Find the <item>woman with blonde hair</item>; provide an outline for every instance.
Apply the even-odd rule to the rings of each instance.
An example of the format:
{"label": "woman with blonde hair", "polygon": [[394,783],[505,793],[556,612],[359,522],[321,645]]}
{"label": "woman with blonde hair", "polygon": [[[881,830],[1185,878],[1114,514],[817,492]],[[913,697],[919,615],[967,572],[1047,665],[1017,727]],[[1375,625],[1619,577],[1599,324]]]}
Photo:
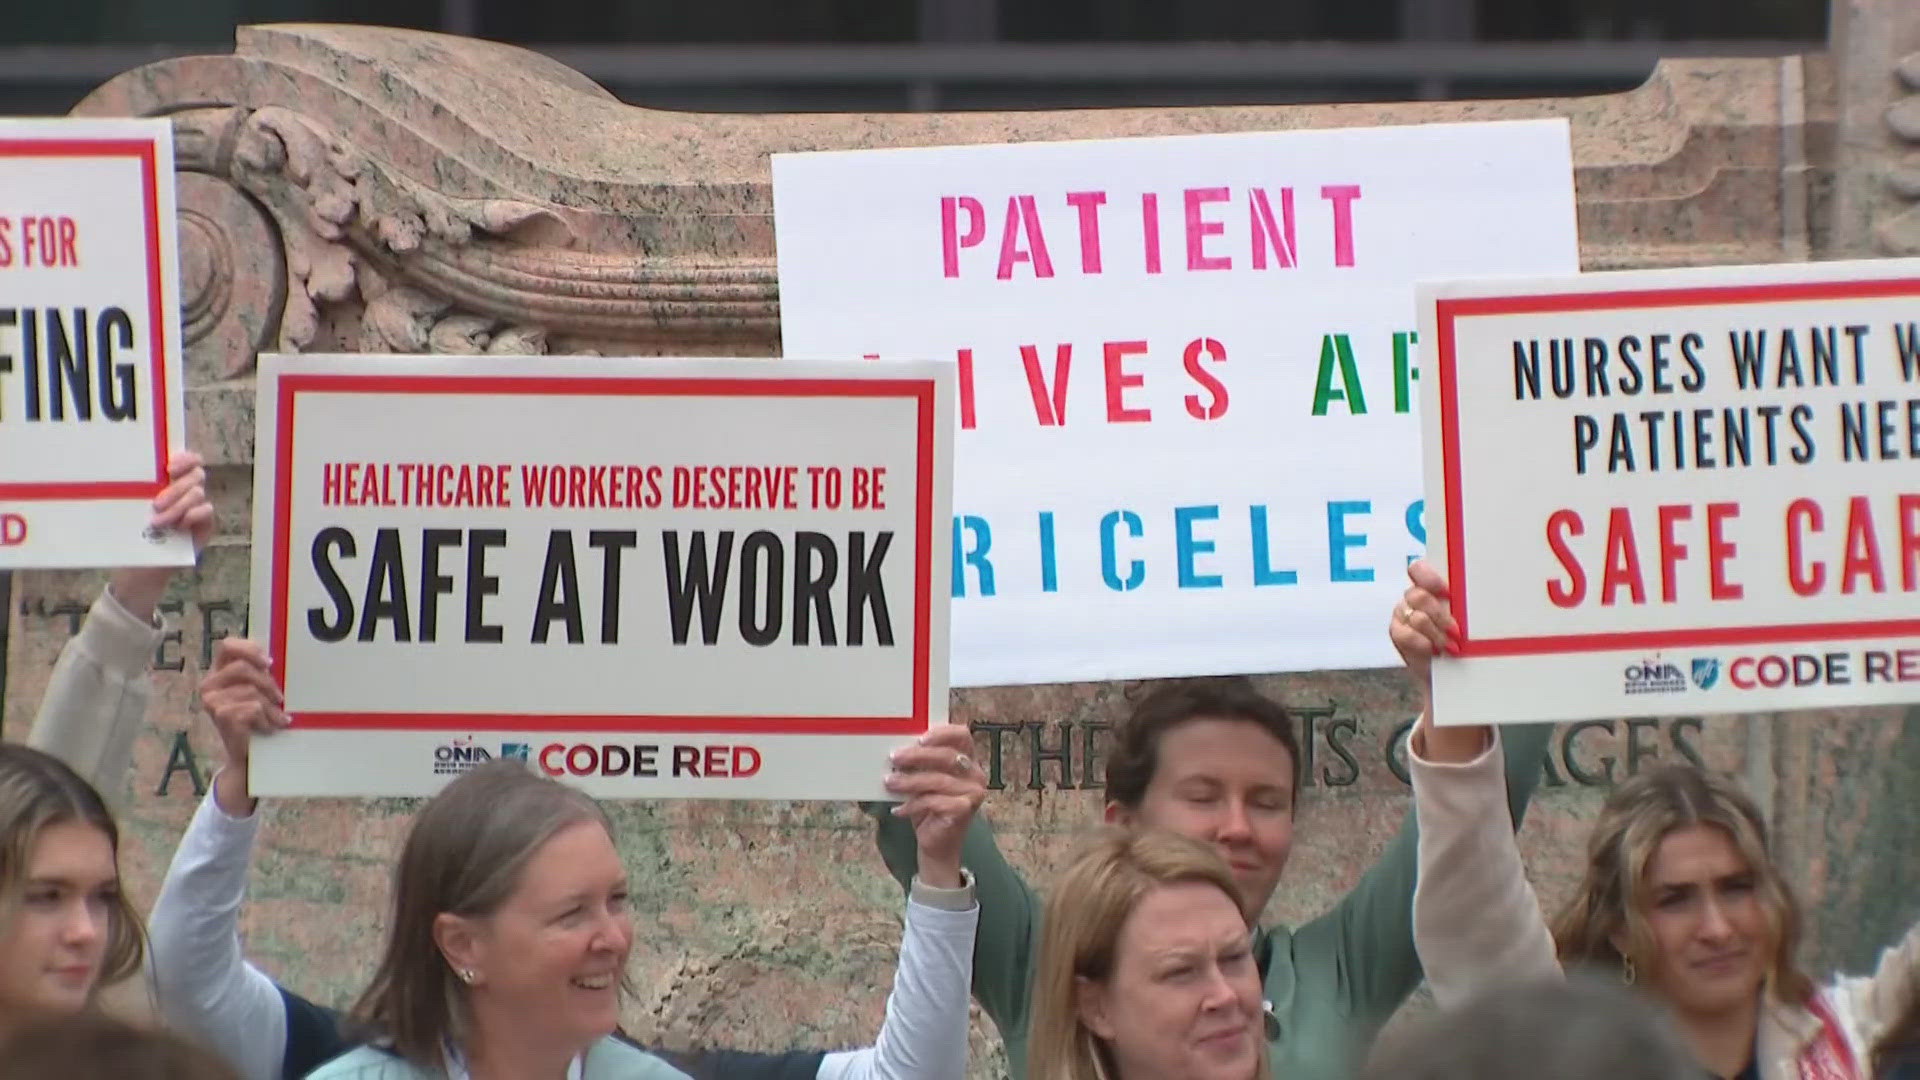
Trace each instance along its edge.
{"label": "woman with blonde hair", "polygon": [[[1256,918],[1215,846],[1157,830],[1106,832],[1055,884],[1046,907],[1036,983],[1028,1080],[1256,1080],[1268,1074],[1269,1043],[1288,1044],[1274,1004],[1264,1001]],[[1479,830],[1477,817],[1455,811],[1492,784],[1504,795],[1504,760],[1498,739],[1486,727],[1435,728],[1423,717],[1409,740],[1409,767],[1430,802],[1421,828],[1436,834],[1456,862],[1481,858],[1479,847],[1512,846],[1512,838],[1490,839]],[[1424,936],[1441,946],[1477,934],[1479,897],[1446,889],[1430,890],[1422,883],[1415,891],[1412,914],[1417,943]],[[1477,966],[1482,959],[1466,954],[1448,962]]]}
{"label": "woman with blonde hair", "polygon": [[[1429,807],[1415,775],[1415,812],[1421,816],[1420,889],[1458,893],[1480,912],[1480,931],[1457,938],[1416,937],[1436,997],[1443,1005],[1472,996],[1491,982],[1535,978],[1567,968],[1591,968],[1652,995],[1662,1004],[1706,1074],[1726,1080],[1868,1080],[1875,1047],[1920,995],[1920,926],[1884,954],[1874,974],[1815,985],[1794,962],[1801,931],[1800,909],[1769,850],[1765,822],[1754,803],[1735,784],[1690,766],[1670,765],[1631,777],[1609,796],[1589,838],[1581,883],[1549,930],[1529,885],[1505,813],[1504,778],[1487,772],[1465,816],[1479,857],[1461,860],[1445,850],[1447,836],[1427,833]],[[1390,636],[1422,684],[1433,658],[1447,650],[1456,626],[1447,608],[1445,583],[1432,568],[1416,563],[1404,602],[1397,610]]]}
{"label": "woman with blonde hair", "polygon": [[1035,1015],[1027,1062],[1029,1080],[1250,1080],[1265,1073],[1267,1041],[1262,1030],[1261,979],[1251,950],[1255,921],[1244,908],[1230,870],[1215,850],[1200,842],[1167,832],[1111,830],[1104,833],[1054,884],[1047,905],[1035,993]]}
{"label": "woman with blonde hair", "polygon": [[1597,969],[1636,986],[1643,975],[1685,1028],[1703,1065],[1721,1076],[1734,1076],[1754,1065],[1757,1039],[1771,1014],[1778,1035],[1799,1027],[1799,1014],[1824,1009],[1812,982],[1795,961],[1802,931],[1799,905],[1768,853],[1765,823],[1753,802],[1730,781],[1686,765],[1666,765],[1628,779],[1606,802],[1590,835],[1581,884],[1550,925],[1559,960],[1563,966]]}

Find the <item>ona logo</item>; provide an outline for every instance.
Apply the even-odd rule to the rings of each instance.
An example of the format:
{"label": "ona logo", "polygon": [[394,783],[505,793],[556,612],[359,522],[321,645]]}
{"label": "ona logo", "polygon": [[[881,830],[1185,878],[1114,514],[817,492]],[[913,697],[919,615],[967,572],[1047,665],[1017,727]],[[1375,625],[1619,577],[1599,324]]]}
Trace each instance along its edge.
{"label": "ona logo", "polygon": [[1701,691],[1709,690],[1716,685],[1720,674],[1720,661],[1716,658],[1694,658],[1691,663],[1691,676],[1694,683]]}
{"label": "ona logo", "polygon": [[1656,656],[1627,666],[1622,673],[1624,691],[1629,694],[1650,694],[1669,693],[1685,691],[1688,684],[1687,675],[1675,664],[1662,660]]}
{"label": "ona logo", "polygon": [[1675,665],[1655,660],[1649,660],[1627,667],[1624,672],[1625,679],[1630,682],[1641,682],[1664,681],[1679,677],[1680,671]]}
{"label": "ona logo", "polygon": [[25,542],[28,536],[28,522],[24,516],[14,513],[0,514],[0,547],[16,546]]}
{"label": "ona logo", "polygon": [[450,744],[442,744],[434,749],[434,774],[439,775],[457,775],[471,770],[493,760],[493,754],[469,738],[453,740]]}

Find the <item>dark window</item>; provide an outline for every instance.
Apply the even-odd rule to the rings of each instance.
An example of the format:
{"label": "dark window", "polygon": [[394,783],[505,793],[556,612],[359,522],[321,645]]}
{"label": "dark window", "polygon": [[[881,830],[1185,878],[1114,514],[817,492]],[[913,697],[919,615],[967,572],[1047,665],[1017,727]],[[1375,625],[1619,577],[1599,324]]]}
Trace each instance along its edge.
{"label": "dark window", "polygon": [[489,38],[520,42],[612,43],[847,44],[913,41],[917,33],[916,7],[912,0],[685,0],[609,3],[604,0],[479,0],[480,34]]}
{"label": "dark window", "polygon": [[1743,39],[1822,40],[1827,32],[1828,4],[1823,0],[1575,0],[1478,0],[1478,37],[1483,40],[1608,40],[1631,39],[1678,40],[1732,40]]}
{"label": "dark window", "polygon": [[1002,39],[1012,41],[1055,42],[1131,42],[1198,41],[1231,42],[1307,40],[1389,40],[1397,35],[1399,0],[1332,0],[1320,3],[1276,2],[1249,3],[1244,0],[996,0]]}
{"label": "dark window", "polygon": [[24,1],[7,5],[5,44],[231,44],[237,25],[292,21],[353,22],[432,29],[441,26],[441,0],[179,0],[60,0],[56,2]]}

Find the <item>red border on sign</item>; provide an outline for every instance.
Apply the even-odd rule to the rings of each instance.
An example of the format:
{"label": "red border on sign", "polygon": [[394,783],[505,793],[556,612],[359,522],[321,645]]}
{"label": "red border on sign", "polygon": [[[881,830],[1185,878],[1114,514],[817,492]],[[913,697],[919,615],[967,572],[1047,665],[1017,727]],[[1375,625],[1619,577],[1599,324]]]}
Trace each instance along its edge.
{"label": "red border on sign", "polygon": [[929,714],[935,407],[934,382],[920,379],[724,378],[621,376],[408,376],[297,374],[279,376],[277,400],[277,436],[274,447],[275,496],[272,511],[272,623],[269,629],[273,676],[284,687],[289,618],[290,522],[295,408],[300,393],[483,394],[558,396],[911,398],[917,406],[916,443],[918,497],[914,517],[916,537],[914,620],[916,631],[911,708],[903,715],[874,717],[659,715],[581,715],[488,713],[296,712],[301,728],[325,730],[599,731],[682,732],[689,734],[916,734],[928,728]]}
{"label": "red border on sign", "polygon": [[1874,299],[1920,296],[1920,277],[1863,281],[1810,282],[1443,299],[1436,301],[1436,363],[1439,386],[1442,464],[1447,516],[1448,570],[1452,612],[1458,624],[1458,654],[1467,657],[1513,656],[1620,649],[1728,646],[1803,641],[1831,641],[1920,634],[1920,619],[1809,623],[1743,627],[1700,627],[1669,630],[1474,638],[1470,632],[1460,451],[1455,324],[1458,319],[1483,316],[1847,299]]}
{"label": "red border on sign", "polygon": [[39,139],[28,137],[0,137],[0,157],[135,157],[141,161],[147,273],[148,324],[151,328],[149,358],[151,383],[154,389],[154,478],[151,482],[118,480],[0,483],[0,499],[15,501],[82,501],[116,499],[147,499],[156,496],[168,483],[169,418],[167,409],[168,387],[165,366],[167,323],[163,306],[161,228],[158,194],[157,155],[153,141],[132,139]]}

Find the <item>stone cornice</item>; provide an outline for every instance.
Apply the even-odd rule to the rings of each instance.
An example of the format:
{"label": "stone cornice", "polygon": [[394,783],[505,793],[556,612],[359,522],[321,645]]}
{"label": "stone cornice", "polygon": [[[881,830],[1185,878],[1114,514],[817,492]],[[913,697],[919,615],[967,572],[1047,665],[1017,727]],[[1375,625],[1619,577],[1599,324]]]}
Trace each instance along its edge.
{"label": "stone cornice", "polygon": [[[257,350],[777,353],[779,344],[768,155],[780,151],[1330,127],[1561,116],[1571,123],[1585,265],[1606,268],[1805,257],[1805,163],[1789,151],[1805,144],[1798,58],[1663,62],[1645,85],[1625,94],[1537,100],[1014,113],[769,116],[699,115],[630,108],[570,69],[526,50],[485,42],[386,28],[288,25],[242,29],[234,55],[169,59],[124,74],[97,90],[75,111],[95,115],[173,115],[179,136],[179,169],[212,182],[183,183],[185,294],[196,369],[213,378],[245,374]],[[268,254],[253,247],[263,230],[279,237]]]}

